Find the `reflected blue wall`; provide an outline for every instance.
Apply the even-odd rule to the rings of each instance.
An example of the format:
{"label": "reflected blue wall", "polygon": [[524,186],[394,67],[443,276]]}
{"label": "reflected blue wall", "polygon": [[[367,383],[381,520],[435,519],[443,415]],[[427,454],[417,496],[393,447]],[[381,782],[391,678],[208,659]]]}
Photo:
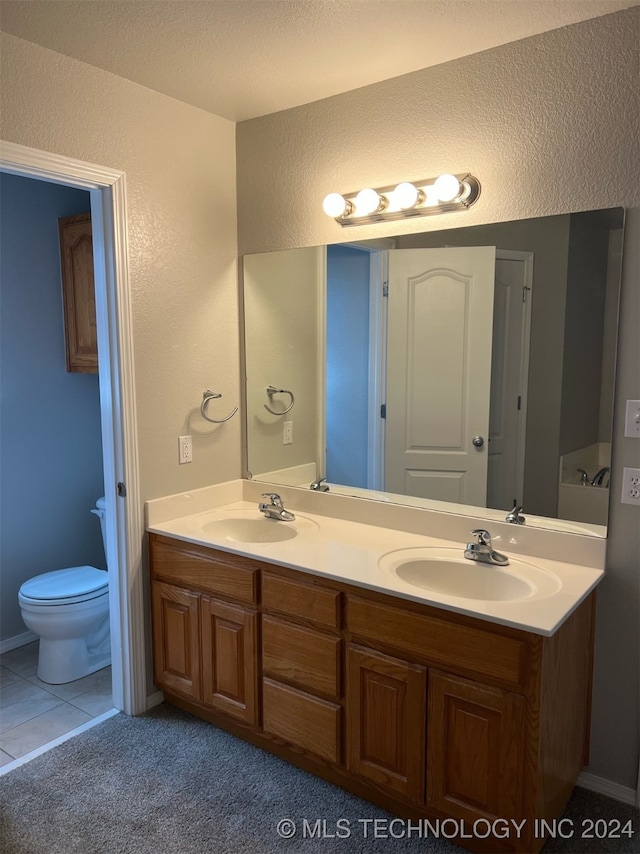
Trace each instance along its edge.
{"label": "reflected blue wall", "polygon": [[328,246],[327,253],[327,397],[326,405],[327,481],[361,487],[367,487],[368,385],[369,357],[369,296],[370,256],[365,251],[343,246]]}

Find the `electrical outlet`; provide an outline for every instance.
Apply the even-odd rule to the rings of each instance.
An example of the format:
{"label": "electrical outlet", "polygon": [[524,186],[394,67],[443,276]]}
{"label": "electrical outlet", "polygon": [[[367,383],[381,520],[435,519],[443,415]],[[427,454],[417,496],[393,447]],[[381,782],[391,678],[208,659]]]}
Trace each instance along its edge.
{"label": "electrical outlet", "polygon": [[178,437],[179,443],[179,464],[191,463],[193,459],[192,444],[192,439],[191,435]]}
{"label": "electrical outlet", "polygon": [[288,421],[283,423],[283,445],[293,444],[293,421]]}
{"label": "electrical outlet", "polygon": [[624,437],[633,437],[640,438],[640,400],[627,400],[626,406],[625,427]]}
{"label": "electrical outlet", "polygon": [[622,503],[636,505],[640,506],[640,469],[634,468],[630,468],[624,467],[623,472]]}

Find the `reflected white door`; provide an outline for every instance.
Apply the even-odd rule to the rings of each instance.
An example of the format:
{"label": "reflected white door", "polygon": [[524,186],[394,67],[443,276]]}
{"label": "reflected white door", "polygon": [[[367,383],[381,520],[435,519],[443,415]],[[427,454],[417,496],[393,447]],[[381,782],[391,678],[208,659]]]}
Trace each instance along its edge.
{"label": "reflected white door", "polygon": [[385,489],[389,492],[479,506],[486,506],[494,278],[496,247],[466,247],[462,248],[389,250],[389,278],[385,463]]}

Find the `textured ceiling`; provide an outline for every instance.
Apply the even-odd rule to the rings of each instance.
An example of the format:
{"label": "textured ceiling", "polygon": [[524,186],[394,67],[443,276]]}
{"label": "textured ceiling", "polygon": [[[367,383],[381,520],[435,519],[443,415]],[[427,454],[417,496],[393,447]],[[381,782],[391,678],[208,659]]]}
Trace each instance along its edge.
{"label": "textured ceiling", "polygon": [[293,107],[536,34],[640,4],[638,0],[18,0],[0,0],[0,28],[6,32],[100,68],[233,121],[239,121]]}

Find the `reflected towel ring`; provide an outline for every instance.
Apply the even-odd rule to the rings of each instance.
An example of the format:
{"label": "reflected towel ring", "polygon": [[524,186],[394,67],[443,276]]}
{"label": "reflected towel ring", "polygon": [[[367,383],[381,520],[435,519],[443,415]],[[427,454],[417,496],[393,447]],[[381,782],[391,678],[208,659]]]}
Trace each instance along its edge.
{"label": "reflected towel ring", "polygon": [[285,394],[289,395],[291,400],[289,406],[285,409],[281,411],[275,411],[265,404],[264,407],[270,413],[277,416],[283,415],[289,412],[292,408],[294,404],[294,396],[291,391],[283,389],[279,389],[273,386],[268,386],[266,390],[269,397],[270,402],[272,402],[273,395],[278,394]]}
{"label": "reflected towel ring", "polygon": [[238,410],[237,406],[233,409],[231,413],[224,418],[220,419],[216,419],[209,417],[206,413],[206,407],[210,400],[221,398],[222,394],[213,392],[207,389],[203,393],[203,397],[200,409],[202,417],[206,420],[213,423],[223,423],[229,420]]}

